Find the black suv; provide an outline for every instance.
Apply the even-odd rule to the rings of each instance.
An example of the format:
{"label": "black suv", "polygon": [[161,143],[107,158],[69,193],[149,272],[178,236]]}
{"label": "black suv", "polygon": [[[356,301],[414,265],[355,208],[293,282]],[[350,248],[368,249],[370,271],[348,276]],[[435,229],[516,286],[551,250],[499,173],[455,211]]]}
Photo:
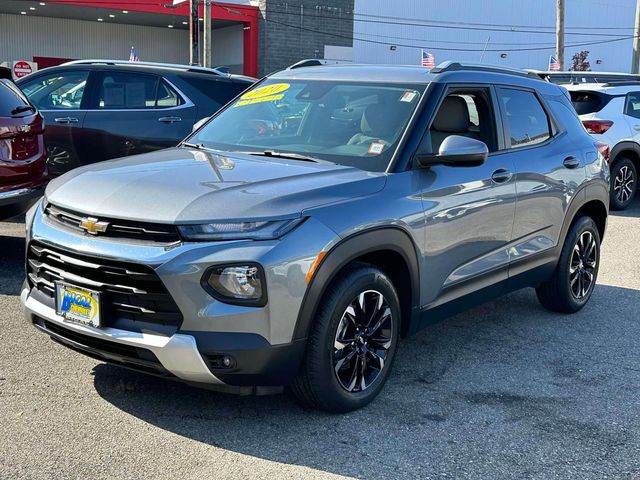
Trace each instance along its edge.
{"label": "black suv", "polygon": [[45,140],[49,154],[49,172],[55,176],[81,165],[155,150],[176,145],[191,132],[194,124],[201,118],[210,116],[239,93],[249,87],[256,79],[239,75],[231,75],[220,70],[181,65],[105,60],[74,61],[57,67],[48,68],[23,78],[16,82],[46,119],[47,128]]}

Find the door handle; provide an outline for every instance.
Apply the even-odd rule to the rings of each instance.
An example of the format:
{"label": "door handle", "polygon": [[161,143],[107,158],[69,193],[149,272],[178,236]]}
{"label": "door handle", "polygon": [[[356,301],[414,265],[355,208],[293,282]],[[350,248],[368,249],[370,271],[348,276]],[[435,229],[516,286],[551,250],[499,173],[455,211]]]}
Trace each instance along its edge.
{"label": "door handle", "polygon": [[158,118],[158,121],[164,123],[173,123],[180,122],[183,120],[179,117],[162,117]]}
{"label": "door handle", "polygon": [[573,169],[577,168],[580,164],[580,160],[577,158],[573,156],[568,156],[570,157],[565,158],[563,162],[563,163],[566,168]]}
{"label": "door handle", "polygon": [[512,177],[513,175],[511,172],[505,169],[497,169],[499,170],[494,171],[492,175],[491,176],[492,181],[499,184],[508,182]]}
{"label": "door handle", "polygon": [[80,121],[76,118],[72,117],[61,117],[53,119],[55,122],[61,124],[66,124],[77,123]]}
{"label": "door handle", "polygon": [[634,130],[639,131],[640,131],[640,125],[634,125]]}

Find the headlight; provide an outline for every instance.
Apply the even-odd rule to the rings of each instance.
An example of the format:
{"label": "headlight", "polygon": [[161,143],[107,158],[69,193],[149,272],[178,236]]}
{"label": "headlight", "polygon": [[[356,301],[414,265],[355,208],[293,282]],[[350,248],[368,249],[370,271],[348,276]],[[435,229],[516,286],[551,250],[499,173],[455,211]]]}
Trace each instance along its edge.
{"label": "headlight", "polygon": [[203,277],[203,287],[215,298],[227,303],[244,305],[263,306],[266,304],[266,289],[263,269],[259,264],[247,263],[245,264],[237,264],[216,266],[209,268]]}
{"label": "headlight", "polygon": [[43,207],[43,212],[46,205],[46,200],[43,199],[38,201],[32,206],[28,210],[25,215],[25,229],[28,235],[29,231],[30,232],[36,212],[38,208],[42,203]]}
{"label": "headlight", "polygon": [[295,219],[270,221],[236,222],[222,222],[194,225],[184,225],[178,227],[181,234],[186,240],[212,241],[245,239],[260,240],[276,239],[287,233],[304,221],[304,217]]}

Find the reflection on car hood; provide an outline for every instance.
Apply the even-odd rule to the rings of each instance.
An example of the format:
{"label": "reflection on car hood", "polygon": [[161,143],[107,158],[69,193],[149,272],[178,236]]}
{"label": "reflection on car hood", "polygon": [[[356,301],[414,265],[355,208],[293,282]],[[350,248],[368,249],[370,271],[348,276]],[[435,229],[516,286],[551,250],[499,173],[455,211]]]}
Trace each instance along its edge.
{"label": "reflection on car hood", "polygon": [[184,148],[174,148],[85,166],[74,170],[50,182],[46,192],[47,199],[56,205],[96,216],[167,223],[193,223],[221,219],[279,218],[298,214],[309,208],[371,194],[383,188],[387,175],[338,165],[272,158],[265,158],[236,153],[219,154],[206,151]]}

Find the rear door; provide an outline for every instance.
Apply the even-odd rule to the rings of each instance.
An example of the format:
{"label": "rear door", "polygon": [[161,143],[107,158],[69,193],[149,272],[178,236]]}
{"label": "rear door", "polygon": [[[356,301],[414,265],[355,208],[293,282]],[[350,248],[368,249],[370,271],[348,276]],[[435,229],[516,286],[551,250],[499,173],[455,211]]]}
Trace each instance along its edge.
{"label": "rear door", "polygon": [[44,117],[46,125],[45,140],[49,156],[49,170],[52,175],[57,175],[83,164],[87,154],[84,150],[81,135],[86,113],[86,94],[92,74],[87,70],[68,70],[64,69],[30,76],[24,81],[19,82],[19,86]]}
{"label": "rear door", "polygon": [[[565,117],[555,117],[545,100],[534,90],[516,87],[499,88],[505,140],[505,150],[499,155],[511,159],[515,167],[515,181],[517,193],[516,211],[513,227],[513,239],[509,248],[510,262],[509,276],[513,277],[536,266],[549,262],[552,249],[561,242],[560,235],[569,205],[575,196],[578,187],[583,184],[586,176],[584,168],[586,151],[582,136],[570,135],[561,125],[576,125],[575,115],[565,98],[566,105],[553,101],[560,106],[554,110]],[[591,154],[595,155],[595,149],[590,145]]]}
{"label": "rear door", "polygon": [[147,152],[176,145],[190,132],[196,116],[196,109],[192,102],[167,80],[160,75],[125,71],[102,71],[97,79],[97,84],[95,97],[85,119],[85,129],[90,136],[95,147],[93,162]]}

